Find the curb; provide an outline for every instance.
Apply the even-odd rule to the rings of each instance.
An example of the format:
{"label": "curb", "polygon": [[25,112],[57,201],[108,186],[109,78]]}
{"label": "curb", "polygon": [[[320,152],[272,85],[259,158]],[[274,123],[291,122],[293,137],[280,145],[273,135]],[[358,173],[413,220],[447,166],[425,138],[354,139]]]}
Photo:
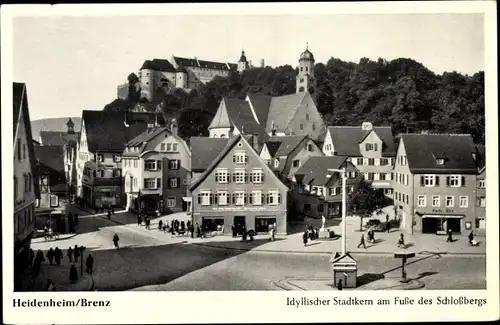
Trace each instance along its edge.
{"label": "curb", "polygon": [[[57,241],[66,240],[74,237],[78,235],[80,233],[76,232],[70,236],[67,237],[54,239],[41,241],[40,243],[47,242],[53,242]],[[38,238],[42,238],[43,236],[42,237],[38,237]]]}
{"label": "curb", "polygon": [[[280,250],[274,250],[245,248],[231,247],[224,246],[218,245],[213,245],[209,243],[190,243],[193,245],[209,247],[222,249],[242,251],[249,251],[262,252],[277,253],[300,254],[314,254],[331,255],[333,252],[319,251],[302,251]],[[416,254],[423,255],[442,255],[451,256],[455,255],[470,256],[477,256],[479,257],[487,255],[484,253],[461,253],[439,252],[435,252],[421,251]],[[352,254],[365,255],[393,255],[395,252],[367,252],[359,251],[361,252],[353,251],[348,252]]]}

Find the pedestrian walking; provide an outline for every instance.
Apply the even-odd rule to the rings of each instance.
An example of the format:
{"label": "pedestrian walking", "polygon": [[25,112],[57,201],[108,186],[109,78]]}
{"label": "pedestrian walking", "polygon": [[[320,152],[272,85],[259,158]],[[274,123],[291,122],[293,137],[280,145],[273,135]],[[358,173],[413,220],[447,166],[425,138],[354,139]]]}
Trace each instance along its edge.
{"label": "pedestrian walking", "polygon": [[198,223],[196,223],[196,229],[195,227],[196,233],[196,237],[201,237],[201,231],[200,227]]}
{"label": "pedestrian walking", "polygon": [[303,236],[303,240],[304,246],[307,246],[308,240],[308,235],[307,231],[304,231],[302,238]]}
{"label": "pedestrian walking", "polygon": [[189,229],[191,238],[194,238],[194,228],[193,224],[191,224]]}
{"label": "pedestrian walking", "polygon": [[36,256],[36,258],[38,258],[40,262],[44,262],[45,260],[43,253],[41,250],[38,250]]}
{"label": "pedestrian walking", "polygon": [[452,233],[451,229],[448,229],[448,237],[446,242],[453,242]]}
{"label": "pedestrian walking", "polygon": [[72,283],[76,283],[76,282],[78,279],[78,272],[74,264],[72,264],[70,269],[70,273],[69,278]]}
{"label": "pedestrian walking", "polygon": [[107,213],[107,217],[109,221],[111,218],[112,210],[111,212],[111,207],[109,207]]}
{"label": "pedestrian walking", "polygon": [[184,233],[186,229],[186,226],[184,221],[182,221],[180,222],[180,226],[181,232],[182,232]]}
{"label": "pedestrian walking", "polygon": [[365,240],[364,234],[362,234],[361,237],[360,242],[357,247],[358,249],[361,245],[362,246],[366,249]]}
{"label": "pedestrian walking", "polygon": [[74,225],[77,226],[78,226],[79,221],[78,214],[75,213],[74,216]]}
{"label": "pedestrian walking", "polygon": [[76,244],[75,245],[73,250],[74,262],[78,262],[78,258],[80,255],[80,250]]}
{"label": "pedestrian walking", "polygon": [[343,286],[342,279],[339,279],[338,283],[337,284],[337,288],[339,291],[343,290]]}
{"label": "pedestrian walking", "polygon": [[398,241],[398,248],[401,247],[405,248],[405,244],[403,232],[402,234],[401,232],[400,237]]}
{"label": "pedestrian walking", "polygon": [[468,236],[469,242],[470,246],[471,245],[473,244],[474,236],[473,231],[471,231]]}
{"label": "pedestrian walking", "polygon": [[93,266],[93,264],[94,260],[91,254],[88,254],[88,256],[86,260],[86,273],[91,274],[92,274]]}
{"label": "pedestrian walking", "polygon": [[137,218],[137,225],[140,226],[141,226],[142,222],[142,218],[141,215],[138,215]]}
{"label": "pedestrian walking", "polygon": [[150,228],[150,221],[149,217],[146,217],[146,229],[149,230]]}
{"label": "pedestrian walking", "polygon": [[192,223],[191,222],[189,219],[186,223],[186,229],[189,231],[191,228]]}
{"label": "pedestrian walking", "polygon": [[245,225],[243,225],[242,228],[242,240],[245,241],[247,240],[247,231]]}
{"label": "pedestrian walking", "polygon": [[386,229],[388,234],[390,232],[390,228],[391,226],[389,220],[389,216],[390,215],[386,214]]}
{"label": "pedestrian walking", "polygon": [[73,255],[73,251],[71,247],[69,247],[67,251],[67,255],[70,263],[72,262]]}
{"label": "pedestrian walking", "polygon": [[119,248],[119,238],[117,234],[115,233],[114,237],[113,235],[113,241],[114,245],[118,250]]}
{"label": "pedestrian walking", "polygon": [[162,230],[163,222],[161,219],[158,223],[158,229],[161,231]]}
{"label": "pedestrian walking", "polygon": [[61,260],[62,262],[63,256],[62,252],[57,246],[54,251],[54,255],[55,261],[58,266],[61,265]]}
{"label": "pedestrian walking", "polygon": [[52,265],[53,265],[54,254],[54,250],[51,248],[50,248],[47,253],[47,259],[49,260],[49,264]]}
{"label": "pedestrian walking", "polygon": [[237,237],[236,226],[235,228],[234,222],[231,227],[232,233],[232,237],[235,238]]}

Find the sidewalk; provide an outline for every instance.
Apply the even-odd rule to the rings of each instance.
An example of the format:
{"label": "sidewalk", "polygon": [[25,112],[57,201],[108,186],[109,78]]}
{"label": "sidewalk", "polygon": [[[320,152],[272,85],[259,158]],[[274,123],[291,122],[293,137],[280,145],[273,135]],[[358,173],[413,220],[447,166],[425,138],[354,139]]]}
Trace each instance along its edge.
{"label": "sidewalk", "polygon": [[33,279],[29,275],[24,282],[25,291],[46,291],[47,280],[50,279],[55,283],[56,291],[92,291],[94,286],[94,281],[92,275],[85,274],[80,277],[80,264],[76,262],[75,266],[77,267],[79,277],[77,282],[73,284],[69,279],[70,264],[67,263],[60,266],[54,265],[49,265],[48,263],[44,262],[37,277]]}
{"label": "sidewalk", "polygon": [[[474,236],[480,245],[475,247],[469,246],[467,235],[455,235],[453,243],[446,243],[447,236],[439,236],[432,234],[413,234],[404,233],[406,248],[398,248],[397,244],[401,231],[394,229],[389,233],[385,232],[375,232],[375,243],[369,243],[365,232],[359,232],[359,219],[354,217],[348,217],[346,226],[347,230],[346,250],[353,253],[362,254],[391,254],[402,251],[413,252],[420,254],[429,254],[433,253],[462,255],[486,255],[486,236]],[[231,249],[271,252],[310,253],[332,254],[334,252],[341,252],[342,238],[332,239],[321,239],[308,242],[305,247],[302,240],[302,233],[296,233],[286,236],[278,236],[274,242],[268,241],[266,235],[257,236],[255,242],[244,242],[239,238],[233,238],[226,236],[222,236],[200,239],[189,239],[190,243],[207,246]],[[326,227],[337,234],[341,234],[341,223],[337,226]],[[365,234],[365,241],[366,249],[358,246],[360,242],[361,234]]]}
{"label": "sidewalk", "polygon": [[50,240],[45,240],[43,233],[42,234],[41,236],[34,237],[31,242],[32,243],[48,242],[52,242],[69,239],[78,235],[78,232],[75,233],[63,234],[58,235],[57,238],[49,239]]}

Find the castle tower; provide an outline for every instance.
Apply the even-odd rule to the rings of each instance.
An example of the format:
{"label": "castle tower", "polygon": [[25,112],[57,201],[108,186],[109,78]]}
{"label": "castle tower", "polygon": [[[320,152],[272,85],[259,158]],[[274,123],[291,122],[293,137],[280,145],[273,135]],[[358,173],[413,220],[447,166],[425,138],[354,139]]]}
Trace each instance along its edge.
{"label": "castle tower", "polygon": [[314,74],[314,67],[315,63],[314,56],[308,49],[308,45],[306,45],[306,50],[300,55],[299,62],[299,70],[298,74],[296,78],[296,93],[305,92],[309,92],[312,97],[315,98],[316,92],[316,80]]}
{"label": "castle tower", "polygon": [[178,88],[187,88],[187,71],[181,63],[176,70],[176,85],[174,85]]}
{"label": "castle tower", "polygon": [[141,98],[145,98],[149,101],[152,99],[155,88],[155,82],[153,66],[152,62],[150,60],[146,60],[142,66],[139,72],[140,85],[141,91]]}
{"label": "castle tower", "polygon": [[249,69],[249,64],[246,58],[244,50],[243,52],[242,50],[240,58],[238,62],[238,72],[240,72],[240,73],[248,69]]}

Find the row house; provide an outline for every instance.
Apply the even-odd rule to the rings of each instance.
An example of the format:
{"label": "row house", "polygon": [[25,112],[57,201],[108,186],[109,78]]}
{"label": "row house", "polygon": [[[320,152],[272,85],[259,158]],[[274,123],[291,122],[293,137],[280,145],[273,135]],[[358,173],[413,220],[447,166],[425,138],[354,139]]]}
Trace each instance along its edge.
{"label": "row house", "polygon": [[346,157],[330,156],[318,156],[309,158],[301,168],[296,172],[295,177],[297,181],[297,189],[293,191],[294,203],[294,212],[300,215],[317,218],[324,216],[328,218],[340,216],[342,212],[342,179],[340,173],[328,171],[328,169],[341,169],[345,168],[347,177],[346,184],[346,195],[352,192],[357,179],[360,175],[359,171]]}
{"label": "row house", "polygon": [[273,136],[264,144],[260,152],[260,156],[269,167],[278,175],[284,179],[290,181],[295,182],[295,173],[310,157],[323,156],[322,152],[315,142],[306,135],[299,136]]}
{"label": "row house", "polygon": [[77,145],[79,141],[80,132],[75,132],[75,125],[73,121],[70,117],[66,123],[67,131],[40,131],[39,140],[39,144],[43,146],[59,146],[63,148],[64,166],[65,177],[67,184],[67,191],[72,194],[75,194],[76,184],[76,165]]}
{"label": "row house", "polygon": [[394,172],[394,197],[396,212],[401,221],[401,229],[424,233],[445,234],[450,230],[455,233],[473,230],[476,224],[476,207],[474,202],[476,198],[477,176],[476,148],[470,135],[452,134],[403,134],[398,147]]}
{"label": "row house", "polygon": [[91,207],[118,206],[125,206],[125,201],[122,191],[121,160],[123,151],[126,143],[147,129],[158,125],[158,115],[153,113],[115,112],[83,110],[81,132],[78,146],[77,169],[77,195],[83,199],[84,204]]}
{"label": "row house", "polygon": [[35,146],[36,161],[36,172],[38,180],[40,192],[40,198],[36,202],[36,229],[43,229],[45,224],[59,233],[65,233],[66,229],[63,214],[66,207],[60,199],[67,195],[67,186],[64,162],[64,150],[63,146],[44,146]]}
{"label": "row house", "polygon": [[176,212],[188,210],[186,197],[190,179],[191,152],[186,143],[178,134],[177,122],[173,120],[169,128],[165,127],[152,128],[145,131],[127,143],[122,154],[122,173],[124,180],[124,190],[127,200],[126,206],[127,210],[143,213],[151,214],[157,211],[163,212]]}
{"label": "row house", "polygon": [[485,163],[486,159],[485,154],[485,149],[484,145],[477,145],[476,148],[477,150],[476,157],[478,169],[477,180],[477,188],[476,211],[476,228],[484,233],[486,226],[486,168]]}
{"label": "row house", "polygon": [[14,264],[14,290],[19,289],[20,274],[27,268],[30,263],[30,258],[29,254],[31,239],[35,230],[35,206],[36,201],[40,196],[38,184],[36,176],[36,160],[32,138],[31,123],[29,111],[26,85],[23,83],[13,83],[13,144],[14,148],[13,167],[13,220]]}
{"label": "row house", "polygon": [[[243,225],[248,230],[252,229],[259,233],[267,232],[270,224],[276,224],[278,234],[286,234],[287,228],[287,207],[288,189],[265,163],[245,137],[240,134],[229,139],[225,145],[205,168],[204,172],[193,180],[190,189],[193,199],[192,220],[194,224],[198,224],[205,231],[211,231],[221,234],[228,235],[232,233],[231,227],[234,225],[239,234],[242,230]],[[210,150],[195,151],[193,146],[193,161],[208,161],[197,155],[204,153],[211,155]]]}
{"label": "row house", "polygon": [[394,146],[394,140],[391,127],[375,127],[369,122],[363,122],[361,126],[328,126],[322,150],[326,156],[342,156],[347,158],[359,171],[363,176],[373,187],[384,189],[384,193],[389,197],[393,197],[392,180],[392,172],[394,164],[394,158],[396,154]]}

